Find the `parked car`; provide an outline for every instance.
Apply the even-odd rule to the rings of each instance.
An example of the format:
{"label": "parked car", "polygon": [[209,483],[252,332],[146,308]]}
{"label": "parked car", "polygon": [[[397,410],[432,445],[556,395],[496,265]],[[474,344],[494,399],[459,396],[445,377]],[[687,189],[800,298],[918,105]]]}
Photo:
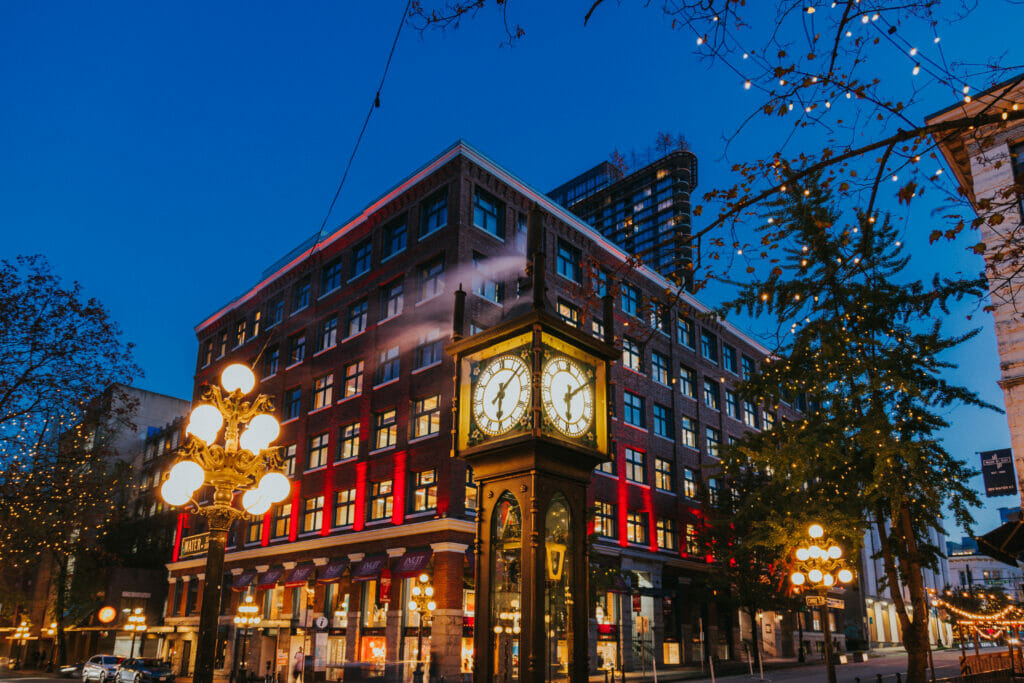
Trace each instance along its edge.
{"label": "parked car", "polygon": [[124,658],[119,656],[107,655],[95,655],[86,662],[83,666],[81,674],[83,683],[94,681],[98,683],[104,683],[108,681],[113,681],[118,667],[121,662]]}
{"label": "parked car", "polygon": [[81,678],[84,664],[84,662],[78,662],[69,664],[59,667],[58,672],[62,677],[73,678]]}
{"label": "parked car", "polygon": [[151,658],[133,658],[122,661],[115,674],[115,683],[164,683],[173,679],[170,663],[159,659]]}

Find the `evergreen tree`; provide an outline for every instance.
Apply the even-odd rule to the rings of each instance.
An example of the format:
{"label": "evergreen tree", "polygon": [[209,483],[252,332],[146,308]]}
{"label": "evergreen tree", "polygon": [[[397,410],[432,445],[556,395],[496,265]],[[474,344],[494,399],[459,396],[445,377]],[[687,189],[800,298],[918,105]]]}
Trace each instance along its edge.
{"label": "evergreen tree", "polygon": [[[847,225],[826,191],[814,176],[804,183],[788,183],[763,231],[782,246],[779,261],[768,276],[740,286],[738,295],[722,311],[772,317],[785,331],[777,353],[742,388],[745,397],[772,405],[802,395],[810,399],[805,418],[789,422],[780,420],[771,430],[748,435],[724,455],[727,475],[737,477],[750,470],[770,474],[764,485],[749,492],[747,509],[769,506],[778,511],[759,526],[760,543],[791,547],[810,521],[819,521],[854,550],[869,524],[879,533],[882,559],[908,657],[908,682],[924,681],[928,652],[928,603],[921,570],[935,567],[942,551],[932,541],[932,530],[941,531],[944,504],[966,529],[971,522],[970,507],[978,504],[977,494],[966,485],[972,471],[946,451],[935,433],[947,425],[940,411],[956,403],[988,407],[970,390],[948,383],[940,374],[951,366],[938,357],[977,333],[946,336],[935,314],[946,313],[946,302],[982,294],[984,281],[934,278],[929,285],[906,277],[907,257],[889,218],[859,214]],[[910,597],[907,606],[900,585]]]}

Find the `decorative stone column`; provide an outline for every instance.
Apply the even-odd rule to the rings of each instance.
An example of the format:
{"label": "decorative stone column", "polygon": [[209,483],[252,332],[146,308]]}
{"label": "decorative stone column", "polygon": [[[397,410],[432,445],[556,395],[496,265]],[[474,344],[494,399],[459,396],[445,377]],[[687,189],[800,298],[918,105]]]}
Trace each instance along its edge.
{"label": "decorative stone column", "polygon": [[[388,604],[386,616],[386,628],[385,632],[386,654],[385,680],[391,683],[398,683],[403,680],[403,660],[407,659],[410,653],[404,652],[404,637],[402,626],[403,616],[405,609],[402,592],[402,579],[393,576],[391,588],[391,600]],[[405,547],[387,548],[388,560],[402,557],[406,551]]]}
{"label": "decorative stone column", "polygon": [[468,548],[466,544],[450,542],[432,543],[434,568],[432,578],[436,608],[432,616],[430,645],[432,660],[437,663],[437,674],[449,681],[458,681],[460,674],[464,611],[463,598],[463,583],[465,554]]}
{"label": "decorative stone column", "polygon": [[[346,662],[354,662],[359,661],[358,645],[361,626],[361,608],[363,592],[361,585],[356,582],[352,582],[349,604],[349,611],[347,615],[346,642]],[[350,553],[348,556],[351,566],[355,566],[366,557],[364,553]]]}

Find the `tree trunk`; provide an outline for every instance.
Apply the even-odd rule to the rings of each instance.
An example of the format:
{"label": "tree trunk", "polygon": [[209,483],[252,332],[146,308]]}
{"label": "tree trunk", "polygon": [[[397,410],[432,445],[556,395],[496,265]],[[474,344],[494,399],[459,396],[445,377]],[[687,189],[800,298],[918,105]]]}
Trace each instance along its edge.
{"label": "tree trunk", "polygon": [[760,639],[759,626],[756,617],[756,608],[751,607],[746,610],[750,619],[752,639],[753,657],[753,662],[754,666],[760,666]]}
{"label": "tree trunk", "polygon": [[57,579],[55,589],[55,600],[54,619],[56,623],[56,657],[55,666],[61,666],[67,662],[66,639],[64,627],[64,621],[67,587],[67,573],[68,557],[63,554],[56,558],[57,570]]}

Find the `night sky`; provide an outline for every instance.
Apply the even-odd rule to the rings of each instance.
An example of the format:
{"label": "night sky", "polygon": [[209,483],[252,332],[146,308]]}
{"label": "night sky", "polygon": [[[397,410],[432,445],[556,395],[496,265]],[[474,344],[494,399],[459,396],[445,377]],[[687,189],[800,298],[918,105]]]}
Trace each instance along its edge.
{"label": "night sky", "polygon": [[[255,282],[262,269],[319,229],[377,86],[405,2],[376,2],[233,3],[5,2],[0,10],[0,216],[4,259],[20,253],[44,253],[64,279],[79,281],[110,309],[146,372],[138,387],[190,398],[197,346],[193,328],[199,321]],[[700,160],[700,191],[732,184],[729,165],[771,151],[793,124],[759,123],[734,142],[723,159],[723,136],[732,132],[755,102],[734,73],[698,59],[691,35],[672,30],[657,8],[606,1],[586,28],[581,19],[592,2],[515,2],[512,11],[528,34],[509,49],[499,15],[487,10],[455,31],[421,33],[404,27],[387,81],[329,225],[337,225],[460,137],[543,192],[606,158],[613,148],[643,151],[661,130],[684,133]],[[1019,4],[988,0],[965,22],[940,29],[949,60],[1021,62]],[[991,317],[977,309],[962,308],[948,320],[952,332],[983,326],[983,332],[949,359],[962,367],[951,376],[1002,407]],[[977,467],[976,452],[1010,445],[1004,416],[972,408],[952,411],[946,446]],[[965,252],[966,242],[926,246],[933,206],[921,201],[908,216],[907,243],[922,254],[913,267],[977,272],[982,263]],[[955,101],[951,93],[935,91],[917,113],[920,118]],[[1016,503],[1005,496],[977,516],[982,532],[997,524],[994,507]],[[893,54],[881,63],[909,82],[910,60]]]}

